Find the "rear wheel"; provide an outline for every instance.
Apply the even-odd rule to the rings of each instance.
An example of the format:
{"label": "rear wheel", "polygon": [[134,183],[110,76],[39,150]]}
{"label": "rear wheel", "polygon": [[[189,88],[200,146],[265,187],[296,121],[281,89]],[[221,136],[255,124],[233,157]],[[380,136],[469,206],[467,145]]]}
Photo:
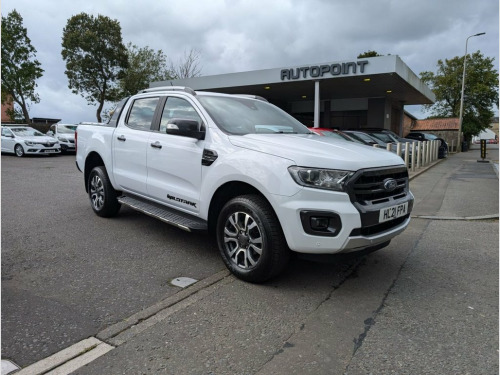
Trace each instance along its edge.
{"label": "rear wheel", "polygon": [[227,267],[234,275],[243,280],[256,283],[265,281],[279,274],[286,266],[290,257],[290,253],[279,222],[272,208],[265,199],[257,195],[247,195],[232,199],[222,208],[217,224],[217,239],[220,253]]}
{"label": "rear wheel", "polygon": [[17,144],[16,145],[14,149],[15,154],[19,157],[23,157],[25,154],[24,150],[22,146],[23,145]]}
{"label": "rear wheel", "polygon": [[99,216],[104,217],[111,217],[117,214],[121,206],[117,199],[117,194],[110,182],[106,170],[105,166],[98,166],[93,168],[89,175],[88,184],[88,191],[89,197],[93,211]]}

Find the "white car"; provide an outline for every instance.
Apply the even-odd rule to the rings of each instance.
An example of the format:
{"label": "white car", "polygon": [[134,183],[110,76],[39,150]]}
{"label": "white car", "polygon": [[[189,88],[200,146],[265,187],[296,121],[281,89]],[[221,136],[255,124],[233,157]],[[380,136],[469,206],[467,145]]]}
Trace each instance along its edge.
{"label": "white car", "polygon": [[62,153],[69,152],[76,152],[75,145],[75,132],[77,128],[77,125],[71,124],[54,124],[50,126],[49,130],[46,134],[50,136],[54,137],[59,141]]}
{"label": "white car", "polygon": [[35,129],[28,126],[21,125],[19,126],[1,126],[1,152],[13,153],[19,157],[31,154],[45,155],[54,154],[59,154],[61,151],[60,145],[58,140],[52,137],[46,135]]}

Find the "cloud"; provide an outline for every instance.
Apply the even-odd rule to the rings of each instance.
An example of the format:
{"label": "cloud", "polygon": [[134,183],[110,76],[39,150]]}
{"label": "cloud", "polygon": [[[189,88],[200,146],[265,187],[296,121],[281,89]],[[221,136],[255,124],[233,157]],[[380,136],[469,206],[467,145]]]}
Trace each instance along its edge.
{"label": "cloud", "polygon": [[2,5],[2,16],[15,8],[20,12],[45,73],[37,84],[42,103],[32,106],[31,117],[48,117],[63,118],[64,122],[95,121],[95,107],[87,105],[85,100],[69,90],[61,53],[62,30],[71,16],[84,12],[95,15],[102,14],[120,22],[124,42],[161,50],[175,63],[182,58],[185,52],[194,49],[200,51],[202,75],[218,74],[352,59],[362,52],[374,50],[382,54],[399,55],[416,74],[428,70],[435,71],[437,60],[463,55],[467,36],[486,31],[485,36],[469,40],[469,51],[480,50],[486,56],[495,58],[495,66],[498,71],[498,24],[499,6],[497,0],[458,0],[451,2],[447,0],[380,0],[374,1],[358,0],[342,1],[320,0],[204,0],[193,1],[175,0],[164,1],[146,0],[136,2],[84,0],[63,1],[55,0],[3,0]]}

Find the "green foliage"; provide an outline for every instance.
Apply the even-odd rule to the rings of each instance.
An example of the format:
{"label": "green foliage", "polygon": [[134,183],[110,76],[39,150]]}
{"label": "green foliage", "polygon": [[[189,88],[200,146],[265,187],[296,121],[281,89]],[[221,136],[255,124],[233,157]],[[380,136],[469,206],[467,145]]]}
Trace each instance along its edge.
{"label": "green foliage", "polygon": [[[464,92],[463,119],[462,129],[465,139],[469,139],[489,127],[494,114],[492,109],[494,105],[498,106],[498,74],[493,65],[493,58],[486,58],[478,51],[467,57],[466,66],[466,76]],[[464,56],[437,61],[438,73],[426,72],[419,73],[422,81],[430,86],[436,96],[436,104],[424,106],[425,110],[431,112],[432,117],[459,117],[462,85]]]}
{"label": "green foliage", "polygon": [[383,55],[378,54],[378,52],[370,50],[368,51],[367,51],[358,55],[357,57],[358,59],[363,58],[376,57],[381,56]]}
{"label": "green foliage", "polygon": [[36,80],[41,77],[44,70],[40,66],[40,62],[35,59],[36,51],[27,35],[27,29],[23,27],[23,20],[20,14],[16,10],[12,10],[6,17],[2,16],[1,31],[1,88],[2,92],[1,101],[4,104],[12,101],[17,104],[21,108],[9,111],[9,115],[13,121],[23,118],[26,123],[30,123],[28,101],[37,103],[41,100],[35,90],[36,86]]}
{"label": "green foliage", "polygon": [[162,81],[172,79],[171,73],[169,69],[166,55],[160,50],[155,52],[152,48],[146,47],[140,48],[130,42],[127,46],[128,66],[124,71],[119,83],[120,89],[120,97],[125,97],[133,95],[142,90],[149,87],[149,84],[154,81]]}
{"label": "green foliage", "polygon": [[105,101],[116,101],[119,96],[118,82],[127,66],[127,51],[122,41],[120,22],[101,15],[95,17],[82,12],[78,15],[71,17],[63,31],[62,56],[66,63],[66,72],[69,82],[69,87],[73,93],[82,95],[91,104],[98,103],[98,108],[96,112],[97,121],[101,123],[101,112]]}

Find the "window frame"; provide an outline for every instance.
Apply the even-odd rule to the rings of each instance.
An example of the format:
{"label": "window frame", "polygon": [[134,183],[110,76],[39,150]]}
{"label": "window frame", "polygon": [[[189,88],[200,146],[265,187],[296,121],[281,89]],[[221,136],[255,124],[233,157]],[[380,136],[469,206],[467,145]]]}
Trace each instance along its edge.
{"label": "window frame", "polygon": [[[128,108],[126,118],[125,116],[124,125],[127,127],[134,130],[143,131],[148,131],[150,132],[154,130],[158,121],[159,109],[162,108],[162,103],[164,103],[166,96],[153,95],[155,96],[151,96],[136,98],[134,99]],[[158,99],[154,113],[152,118],[151,123],[149,128],[144,128],[130,125],[129,122],[132,111],[134,107],[135,103],[141,100],[147,100],[149,99]]]}

